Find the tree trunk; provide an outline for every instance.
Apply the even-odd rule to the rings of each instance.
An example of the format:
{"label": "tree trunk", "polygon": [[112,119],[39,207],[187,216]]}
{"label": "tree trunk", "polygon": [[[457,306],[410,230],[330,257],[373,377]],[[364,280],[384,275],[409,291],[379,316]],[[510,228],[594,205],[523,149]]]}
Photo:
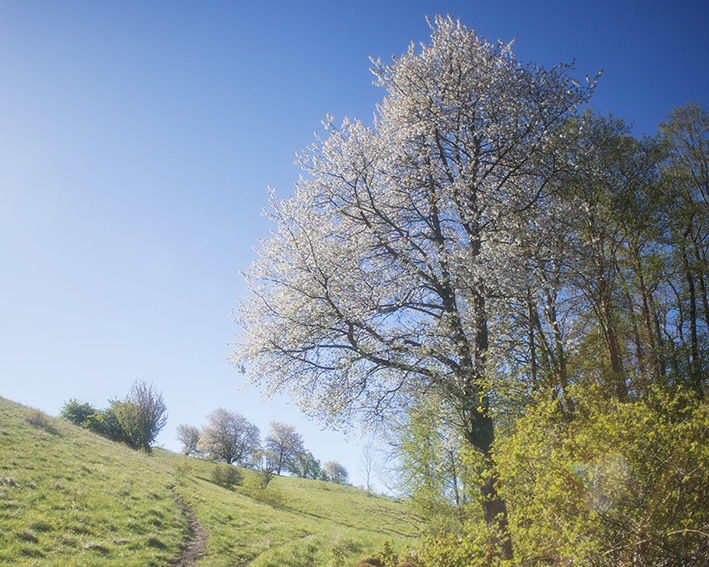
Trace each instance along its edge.
{"label": "tree trunk", "polygon": [[493,535],[491,541],[491,556],[497,556],[503,560],[511,560],[513,556],[512,542],[510,538],[506,503],[499,495],[498,491],[499,479],[497,468],[492,452],[492,448],[494,440],[494,425],[491,417],[477,410],[470,418],[465,436],[467,441],[483,456],[483,475],[484,481],[480,489],[482,500],[482,507],[484,519],[487,527]]}
{"label": "tree trunk", "polygon": [[620,354],[619,343],[614,321],[614,317],[610,287],[602,276],[599,281],[601,324],[608,351],[614,390],[616,398],[621,401],[625,400],[627,396],[627,388],[621,355]]}
{"label": "tree trunk", "polygon": [[536,315],[536,307],[534,304],[532,297],[531,290],[527,288],[528,326],[529,356],[530,362],[530,376],[533,390],[537,390],[537,358],[536,351],[535,330],[534,319]]}
{"label": "tree trunk", "polygon": [[641,297],[641,307],[644,327],[647,337],[649,350],[651,354],[650,359],[652,367],[652,379],[657,379],[661,376],[664,376],[664,370],[659,349],[662,339],[659,333],[659,323],[656,319],[656,324],[654,328],[653,326],[650,305],[652,302],[652,297],[647,287],[644,276],[639,261],[636,261],[637,267],[636,267]]}
{"label": "tree trunk", "polygon": [[554,344],[554,358],[556,366],[556,376],[561,395],[562,405],[568,418],[572,416],[575,410],[575,406],[573,400],[568,394],[568,375],[566,361],[566,357],[564,349],[562,332],[559,324],[556,307],[556,294],[553,296],[547,292],[547,316],[551,325]]}
{"label": "tree trunk", "polygon": [[692,387],[699,393],[701,390],[701,381],[700,370],[701,366],[699,356],[697,325],[697,317],[696,294],[694,280],[688,260],[686,249],[683,244],[682,249],[682,258],[689,295],[689,313],[688,313],[690,325],[690,350],[691,354],[690,371],[691,372],[690,379]]}
{"label": "tree trunk", "polygon": [[[465,435],[473,447],[483,455],[484,480],[481,490],[483,514],[487,526],[493,535],[491,548],[490,565],[493,557],[498,557],[502,560],[512,560],[513,554],[512,543],[509,534],[506,504],[497,491],[499,479],[492,451],[495,437],[493,420],[489,413],[489,399],[477,386],[471,389],[472,399],[466,400],[468,412]],[[476,322],[475,339],[475,360],[472,371],[478,385],[486,370],[486,359],[489,343],[485,298],[481,293],[475,293]]]}
{"label": "tree trunk", "polygon": [[630,318],[634,347],[635,345],[635,352],[637,368],[640,377],[639,384],[636,385],[635,389],[640,391],[643,396],[647,396],[648,390],[648,386],[650,382],[648,375],[646,363],[646,355],[641,338],[637,315],[631,294],[626,287],[626,299],[628,307],[628,314]]}
{"label": "tree trunk", "polygon": [[703,254],[701,254],[699,246],[695,238],[694,240],[694,250],[697,263],[698,281],[707,332],[709,332],[709,299],[707,295],[707,290],[705,282],[705,277],[707,265],[705,258],[702,258]]}

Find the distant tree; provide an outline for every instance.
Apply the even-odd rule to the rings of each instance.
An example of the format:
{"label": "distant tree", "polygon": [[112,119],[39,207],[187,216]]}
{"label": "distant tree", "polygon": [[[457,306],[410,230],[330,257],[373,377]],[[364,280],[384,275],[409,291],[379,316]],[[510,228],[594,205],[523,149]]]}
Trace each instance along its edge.
{"label": "distant tree", "polygon": [[167,409],[163,399],[163,395],[154,388],[152,384],[148,384],[142,381],[136,381],[124,401],[113,404],[116,416],[128,443],[132,448],[148,450],[159,433],[164,427],[167,421]]}
{"label": "distant tree", "polygon": [[215,459],[231,464],[235,463],[244,464],[249,463],[260,449],[260,432],[257,426],[251,423],[242,415],[222,408],[218,408],[208,416],[209,425],[202,430],[197,445],[197,449],[206,453]]}
{"label": "distant tree", "polygon": [[258,486],[261,490],[265,490],[276,474],[274,466],[275,459],[273,454],[268,450],[263,451],[257,451],[254,455],[254,469],[255,469]]}
{"label": "distant tree", "polygon": [[296,432],[294,427],[278,422],[272,422],[270,433],[266,440],[266,445],[271,454],[273,460],[273,468],[279,476],[283,470],[289,470],[294,460],[305,452],[302,436]]}
{"label": "distant tree", "polygon": [[99,411],[88,403],[82,403],[73,398],[64,404],[59,416],[76,425],[83,425],[92,416],[96,415]]}
{"label": "distant tree", "polygon": [[377,458],[377,448],[370,442],[363,447],[361,459],[358,467],[360,472],[365,479],[367,492],[371,492],[372,484],[371,482],[375,467]]}
{"label": "distant tree", "polygon": [[299,454],[293,459],[288,468],[288,472],[298,477],[303,478],[317,480],[325,480],[325,478],[320,461],[316,459],[310,451],[306,451]]}
{"label": "distant tree", "polygon": [[349,475],[345,467],[339,463],[335,461],[329,461],[325,463],[324,469],[327,480],[334,483],[339,484],[347,484],[348,479]]}
{"label": "distant tree", "polygon": [[439,396],[430,395],[421,398],[419,406],[411,411],[404,422],[397,428],[395,440],[395,461],[400,465],[397,477],[398,490],[409,497],[413,512],[442,526],[460,513],[462,517],[469,517],[474,512],[465,509],[469,504],[469,497],[474,491],[471,473],[464,461],[464,455],[470,453],[454,424],[455,416]]}
{"label": "distant tree", "polygon": [[180,424],[177,428],[177,438],[183,445],[182,452],[187,455],[190,455],[198,453],[197,447],[201,433],[201,430],[196,426],[188,424]]}
{"label": "distant tree", "polygon": [[669,235],[672,245],[671,263],[676,274],[673,289],[677,297],[675,310],[679,313],[679,322],[673,342],[680,346],[677,351],[686,353],[685,357],[686,363],[674,363],[675,367],[686,366],[687,385],[701,397],[709,385],[707,379],[709,364],[709,259],[709,113],[697,103],[688,103],[682,107],[676,108],[659,124],[662,139],[669,152],[669,158],[663,172],[672,193],[669,228]]}
{"label": "distant tree", "polygon": [[162,395],[153,386],[137,380],[124,400],[109,400],[109,407],[105,409],[97,409],[87,403],[83,403],[73,398],[62,407],[61,416],[69,421],[114,441],[126,443],[133,448],[148,450],[160,431],[164,428],[167,420],[167,411]]}

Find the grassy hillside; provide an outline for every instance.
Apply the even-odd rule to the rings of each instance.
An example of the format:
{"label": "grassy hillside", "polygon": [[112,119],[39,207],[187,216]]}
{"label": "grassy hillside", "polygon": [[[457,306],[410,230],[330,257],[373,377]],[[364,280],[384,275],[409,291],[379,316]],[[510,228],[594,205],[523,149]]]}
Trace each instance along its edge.
{"label": "grassy hillside", "polygon": [[255,567],[329,565],[336,567],[350,566],[388,540],[396,540],[395,547],[405,545],[409,530],[402,507],[391,499],[369,495],[355,488],[293,478],[275,478],[264,492],[256,487],[251,471],[244,470],[244,483],[232,491],[212,483],[215,463],[158,450],[149,455],[106,440],[80,428],[9,401],[0,397],[0,564],[83,566],[91,565],[142,566],[181,565],[182,551],[193,538],[184,507],[191,509],[207,536],[206,556],[199,561],[198,566],[251,565]]}

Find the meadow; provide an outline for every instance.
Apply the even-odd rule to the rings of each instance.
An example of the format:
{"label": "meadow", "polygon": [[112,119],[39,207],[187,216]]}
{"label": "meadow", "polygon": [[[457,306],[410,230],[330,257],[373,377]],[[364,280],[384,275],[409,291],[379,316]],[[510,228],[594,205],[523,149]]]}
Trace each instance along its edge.
{"label": "meadow", "polygon": [[228,489],[215,483],[215,470],[220,464],[159,449],[146,453],[112,442],[79,427],[0,397],[0,564],[55,566],[179,566],[189,564],[184,549],[199,536],[187,518],[191,512],[201,528],[202,557],[196,564],[207,567],[249,565],[256,567],[350,566],[379,549],[394,546],[396,554],[415,541],[404,506],[397,501],[347,486],[287,477],[275,477],[265,489],[260,487],[252,470],[240,469],[241,484]]}

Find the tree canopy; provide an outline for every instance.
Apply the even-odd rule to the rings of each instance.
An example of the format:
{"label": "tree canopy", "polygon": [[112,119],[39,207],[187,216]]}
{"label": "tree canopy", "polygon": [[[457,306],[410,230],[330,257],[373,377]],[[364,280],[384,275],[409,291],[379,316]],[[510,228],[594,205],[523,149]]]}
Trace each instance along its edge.
{"label": "tree canopy", "polygon": [[279,475],[285,470],[289,470],[294,467],[297,459],[306,453],[302,436],[296,432],[295,427],[276,421],[270,423],[270,432],[266,439],[266,447],[269,453],[273,470]]}
{"label": "tree canopy", "polygon": [[209,455],[213,458],[230,464],[235,463],[248,464],[260,449],[260,431],[258,427],[247,420],[244,416],[237,412],[227,410],[219,407],[208,416],[209,424],[201,431],[197,445],[197,450]]}
{"label": "tree canopy", "polygon": [[[290,197],[280,200],[273,191],[268,213],[276,228],[245,275],[249,293],[235,313],[242,330],[232,360],[268,393],[289,391],[305,411],[335,426],[359,417],[369,422],[404,415],[413,458],[422,456],[418,438],[430,442],[431,455],[455,449],[445,478],[434,479],[426,468],[412,472],[411,481],[435,480],[424,494],[437,507],[443,501],[479,502],[484,531],[468,533],[482,557],[512,560],[514,551],[534,548],[528,527],[534,520],[518,497],[526,488],[515,484],[526,475],[515,458],[526,431],[542,446],[529,445],[530,467],[543,467],[542,452],[556,442],[565,460],[588,459],[578,471],[611,471],[620,485],[656,480],[636,454],[629,454],[619,469],[609,454],[633,403],[671,430],[678,416],[662,417],[658,399],[685,400],[693,434],[701,437],[709,348],[709,208],[709,122],[705,111],[693,103],[671,112],[657,137],[634,136],[622,119],[581,110],[596,86],[596,79],[577,82],[569,65],[547,69],[517,61],[509,45],[489,42],[458,22],[438,17],[432,24],[431,44],[411,48],[389,66],[374,61],[375,82],[387,91],[371,127],[347,118],[339,127],[328,117],[323,134],[299,156],[303,174]],[[612,519],[591,518],[586,535],[596,540],[577,557],[601,557],[613,547]],[[596,430],[586,414],[593,407],[608,413],[602,438],[592,439],[569,423]],[[564,508],[563,500],[540,488],[538,502]],[[701,499],[701,489],[691,474],[686,486],[693,498]],[[583,437],[603,458],[573,444],[573,436]],[[571,557],[560,541],[554,543],[559,565]],[[642,521],[623,516],[642,542]],[[705,516],[701,506],[691,520],[700,534]],[[440,407],[439,414],[418,411],[433,399]],[[680,446],[676,454],[692,454],[696,464],[706,457]],[[578,511],[552,509],[557,518],[572,518]],[[478,485],[477,498],[459,491]],[[665,526],[650,537],[677,533]],[[633,437],[625,447],[641,447],[644,443]],[[566,535],[576,528],[557,526]],[[515,519],[510,529],[508,503]]]}
{"label": "tree canopy", "polygon": [[[494,439],[486,372],[490,318],[495,309],[494,298],[517,292],[524,280],[514,237],[531,212],[540,207],[556,169],[559,141],[564,139],[565,118],[588,98],[596,82],[582,86],[570,77],[568,65],[546,70],[518,62],[509,45],[493,44],[451,19],[437,18],[432,25],[432,42],[418,51],[413,46],[390,66],[375,62],[376,83],[387,91],[372,128],[348,119],[338,129],[330,119],[326,124],[328,139],[319,138],[299,159],[305,173],[291,198],[271,203],[271,217],[278,229],[246,274],[251,296],[240,306],[238,322],[247,331],[237,348],[236,362],[246,364],[252,383],[265,378],[268,392],[289,388],[306,411],[337,422],[355,412],[370,418],[407,405],[413,397],[434,388],[455,406],[468,442],[488,456]],[[492,480],[484,489],[486,513],[491,524],[504,506],[495,500]]]}

